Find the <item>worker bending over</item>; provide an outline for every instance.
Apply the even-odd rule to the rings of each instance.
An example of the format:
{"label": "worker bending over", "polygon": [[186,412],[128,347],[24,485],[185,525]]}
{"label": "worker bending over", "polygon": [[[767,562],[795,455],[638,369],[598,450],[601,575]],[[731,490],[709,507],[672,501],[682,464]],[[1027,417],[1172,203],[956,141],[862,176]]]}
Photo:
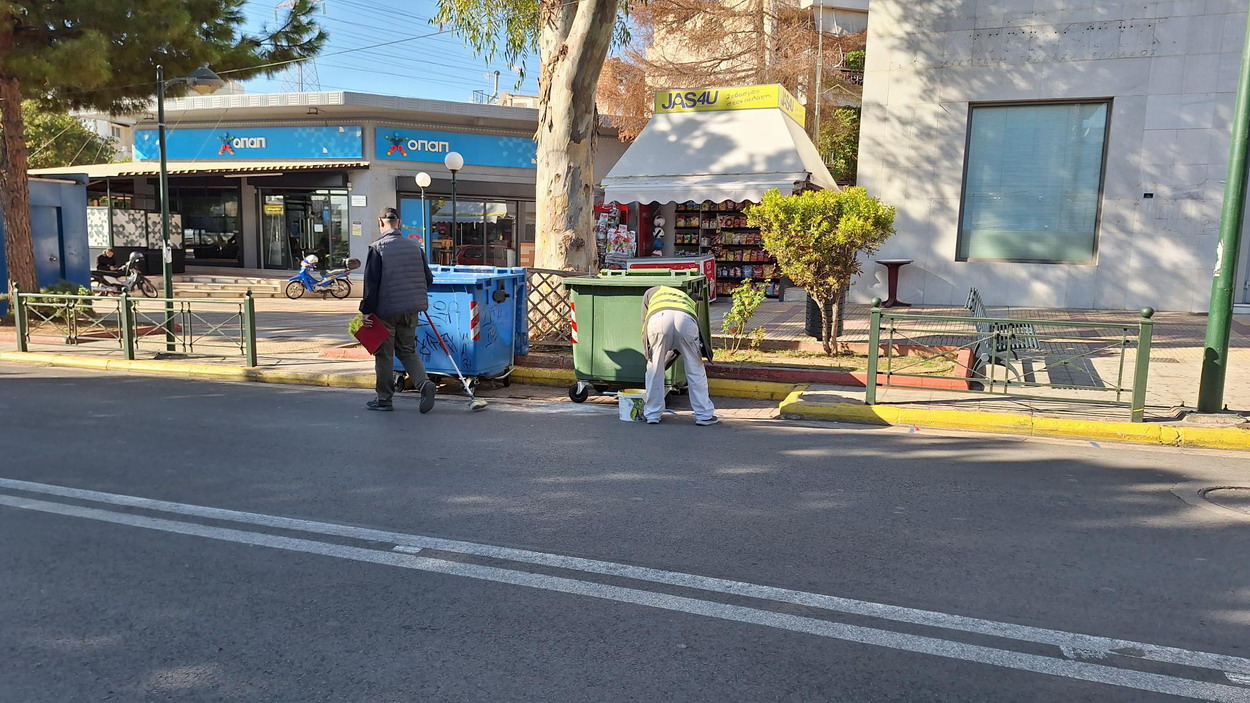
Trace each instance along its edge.
{"label": "worker bending over", "polygon": [[683,291],[672,287],[658,286],[650,289],[644,294],[642,306],[644,350],[647,358],[645,417],[647,424],[658,424],[665,409],[666,386],[665,381],[666,370],[680,354],[684,362],[690,401],[698,426],[714,425],[719,421],[709,394],[708,380],[702,358],[713,359],[710,344],[701,335],[696,302]]}

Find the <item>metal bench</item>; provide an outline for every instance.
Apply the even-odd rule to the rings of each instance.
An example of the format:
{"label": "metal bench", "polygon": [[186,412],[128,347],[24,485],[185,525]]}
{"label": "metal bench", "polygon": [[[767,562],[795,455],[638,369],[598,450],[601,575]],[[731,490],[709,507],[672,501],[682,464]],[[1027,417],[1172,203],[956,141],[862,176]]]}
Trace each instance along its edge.
{"label": "metal bench", "polygon": [[1041,349],[1035,326],[1029,322],[1013,323],[990,323],[979,320],[989,317],[980,294],[976,287],[971,287],[965,308],[975,320],[974,324],[977,331],[982,336],[973,349],[973,356],[982,368],[986,365],[996,363],[1006,367],[1019,381],[1024,377],[1014,366],[1013,360],[1019,360],[1018,351]]}

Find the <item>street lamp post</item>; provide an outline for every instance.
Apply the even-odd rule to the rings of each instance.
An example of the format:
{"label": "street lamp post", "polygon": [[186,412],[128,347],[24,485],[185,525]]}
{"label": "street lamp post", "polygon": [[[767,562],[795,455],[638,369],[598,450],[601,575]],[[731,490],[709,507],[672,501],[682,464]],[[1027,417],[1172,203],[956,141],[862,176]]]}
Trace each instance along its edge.
{"label": "street lamp post", "polygon": [[461,246],[457,223],[457,173],[464,165],[464,159],[459,153],[454,151],[448,153],[444,161],[446,168],[451,172],[452,194],[452,221],[453,247],[457,247]]}
{"label": "street lamp post", "polygon": [[1235,290],[1234,283],[1240,248],[1240,236],[1245,217],[1245,204],[1250,156],[1250,18],[1248,18],[1246,42],[1243,46],[1238,89],[1234,110],[1228,176],[1226,180],[1215,269],[1213,276],[1197,406],[1199,413],[1215,413],[1223,410]]}
{"label": "street lamp post", "polygon": [[421,200],[422,204],[421,215],[421,234],[423,249],[425,249],[428,257],[431,253],[431,229],[429,226],[429,214],[426,205],[425,188],[432,184],[431,176],[425,172],[420,172],[415,176],[415,181],[421,192]]}
{"label": "street lamp post", "polygon": [[176,347],[172,325],[173,314],[172,257],[170,230],[169,191],[167,165],[166,129],[164,102],[165,93],[168,87],[179,84],[185,84],[201,95],[211,94],[223,86],[226,82],[206,66],[198,68],[188,76],[166,80],[163,67],[159,64],[156,68],[157,78],[157,101],[159,164],[159,194],[161,211],[163,296],[165,300],[165,316],[164,323],[167,351],[174,352]]}

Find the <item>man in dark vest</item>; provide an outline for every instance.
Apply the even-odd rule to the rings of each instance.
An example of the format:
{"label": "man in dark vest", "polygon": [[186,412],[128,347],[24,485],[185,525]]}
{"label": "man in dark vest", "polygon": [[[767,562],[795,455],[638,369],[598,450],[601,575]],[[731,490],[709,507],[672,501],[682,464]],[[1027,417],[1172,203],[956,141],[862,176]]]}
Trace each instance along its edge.
{"label": "man in dark vest", "polygon": [[368,402],[367,407],[372,410],[391,411],[394,388],[394,356],[399,358],[420,395],[420,413],[427,413],[434,405],[435,386],[429,379],[420,357],[416,352],[415,335],[419,314],[428,310],[428,288],[434,280],[421,245],[405,237],[399,227],[401,221],[395,208],[384,208],[379,217],[380,238],[370,245],[365,267],[364,295],[359,307],[360,312],[365,315],[365,326],[373,326],[368,314],[376,314],[392,334],[375,352],[376,399]]}
{"label": "man in dark vest", "polygon": [[703,339],[700,329],[696,302],[683,291],[672,287],[658,286],[647,290],[642,301],[644,350],[647,359],[644,416],[648,424],[658,424],[665,409],[666,386],[665,381],[666,370],[680,354],[684,362],[690,402],[698,426],[715,425],[719,421],[710,397],[708,380],[702,358],[713,359],[709,341]]}

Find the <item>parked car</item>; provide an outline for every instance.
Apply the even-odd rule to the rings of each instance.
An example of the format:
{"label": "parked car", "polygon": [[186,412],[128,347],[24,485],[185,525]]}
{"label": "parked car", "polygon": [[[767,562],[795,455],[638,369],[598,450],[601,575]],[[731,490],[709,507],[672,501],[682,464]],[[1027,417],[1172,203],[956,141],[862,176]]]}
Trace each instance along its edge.
{"label": "parked car", "polygon": [[503,267],[508,265],[507,249],[503,247],[489,247],[489,262],[483,251],[486,248],[482,245],[462,245],[457,249],[455,261],[459,265],[483,265]]}

